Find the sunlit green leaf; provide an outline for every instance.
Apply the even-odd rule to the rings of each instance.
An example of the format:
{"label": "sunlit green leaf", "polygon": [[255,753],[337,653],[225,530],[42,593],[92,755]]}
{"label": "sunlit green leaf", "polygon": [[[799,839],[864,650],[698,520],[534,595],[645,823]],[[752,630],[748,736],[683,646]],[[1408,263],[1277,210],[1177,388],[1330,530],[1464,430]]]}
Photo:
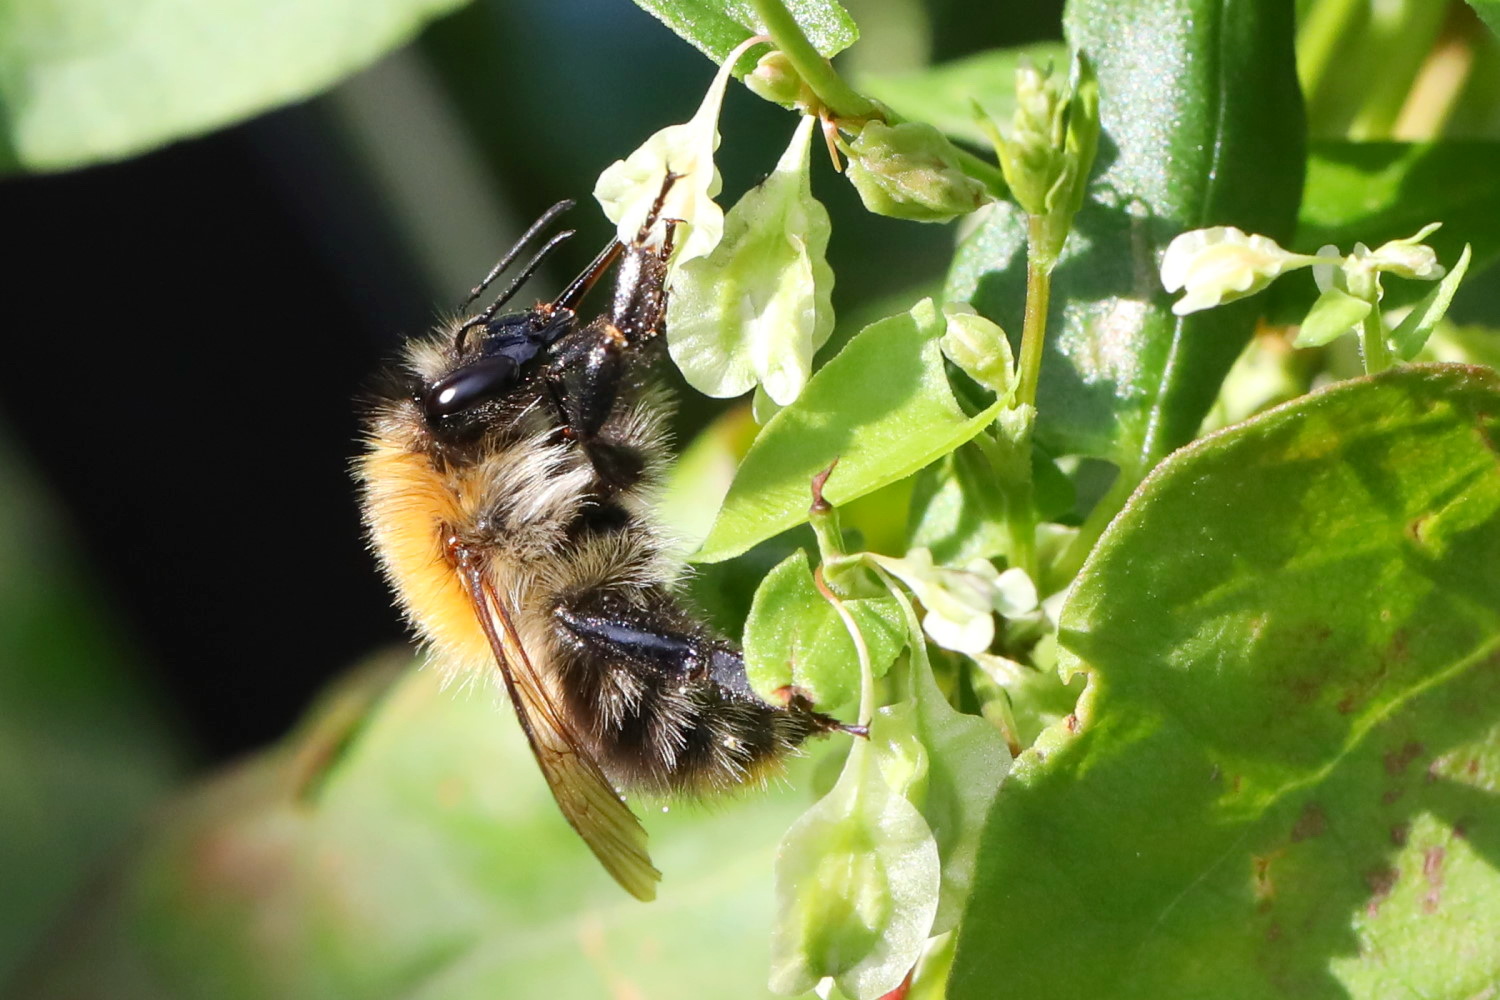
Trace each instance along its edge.
{"label": "sunlit green leaf", "polygon": [[[764,698],[774,702],[780,690],[792,685],[804,693],[824,712],[855,704],[860,690],[860,666],[855,647],[842,618],[816,588],[805,552],[799,549],[766,575],[758,589],[746,624],[744,644],[745,661],[753,688]],[[906,629],[898,607],[891,598],[855,598],[842,601],[845,610],[853,617],[867,646],[873,675],[882,677],[906,641]]]}
{"label": "sunlit green leaf", "polygon": [[837,506],[907,476],[969,440],[990,422],[1003,404],[997,403],[971,418],[959,408],[949,387],[938,342],[944,331],[944,321],[930,301],[925,300],[908,312],[868,326],[814,376],[801,396],[767,423],[742,465],[711,532],[694,558],[705,563],[724,560],[806,519],[811,500],[811,477],[839,461],[823,489],[826,499]]}
{"label": "sunlit green leaf", "polygon": [[[764,25],[759,21],[750,0],[636,0],[637,5],[655,16],[681,37],[695,46],[716,63],[721,63],[734,47],[751,35],[764,33]],[[831,56],[852,44],[859,37],[856,25],[837,0],[786,0],[786,6],[808,39],[822,55]]]}
{"label": "sunlit green leaf", "polygon": [[976,887],[963,926],[949,995],[955,1000],[992,997],[998,981],[1017,996],[1260,1000],[1266,996],[1390,997],[1480,995],[1500,978],[1500,850],[1491,831],[1500,829],[1500,469],[1500,378],[1484,368],[1409,367],[1336,385],[1186,448],[1159,467],[1104,536],[1073,588],[1060,625],[1071,664],[1091,679],[1075,718],[1053,728],[1020,758],[986,826]]}
{"label": "sunlit green leaf", "polygon": [[13,0],[0,15],[0,102],[4,109],[0,154],[0,169],[55,170],[127,156],[178,139],[210,130],[284,103],[310,97],[411,38],[425,22],[461,5],[465,0],[232,0],[208,4],[189,0]]}
{"label": "sunlit green leaf", "polygon": [[1500,35],[1500,0],[1469,0],[1470,5],[1493,32]]}
{"label": "sunlit green leaf", "polygon": [[[1180,231],[1230,224],[1286,242],[1301,191],[1303,124],[1293,57],[1293,18],[1290,4],[1243,0],[1076,0],[1066,9],[1068,40],[1092,59],[1098,72],[1102,129],[1090,201],[1080,210],[1054,277],[1038,408],[1037,437],[1054,454],[1088,454],[1141,471],[1194,435],[1219,386],[1252,331],[1258,304],[1251,302],[1177,318],[1156,277],[1161,251]],[[999,203],[961,247],[949,276],[947,299],[968,301],[1015,336],[1023,327],[1026,221],[1014,207]]]}
{"label": "sunlit green leaf", "polygon": [[1304,319],[1293,345],[1300,348],[1322,346],[1343,335],[1352,332],[1369,314],[1374,307],[1370,302],[1353,296],[1338,288],[1331,286],[1320,296]]}

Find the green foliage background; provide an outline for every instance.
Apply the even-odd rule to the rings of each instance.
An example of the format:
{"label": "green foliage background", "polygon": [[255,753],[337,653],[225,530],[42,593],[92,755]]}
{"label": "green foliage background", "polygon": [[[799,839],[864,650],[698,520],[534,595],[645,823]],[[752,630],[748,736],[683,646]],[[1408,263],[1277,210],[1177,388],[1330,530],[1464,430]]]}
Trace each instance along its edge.
{"label": "green foliage background", "polygon": [[[975,891],[954,956],[950,996],[1475,997],[1500,980],[1496,674],[1500,597],[1500,385],[1487,367],[1416,367],[1343,383],[1191,445],[1205,421],[1309,390],[1313,371],[1285,365],[1272,389],[1229,374],[1261,317],[1295,321],[1312,298],[1311,282],[1187,320],[1172,315],[1153,268],[1163,245],[1181,229],[1229,221],[1303,249],[1404,236],[1430,220],[1448,224],[1433,242],[1446,262],[1472,242],[1477,263],[1458,311],[1482,328],[1447,332],[1430,361],[1493,361],[1500,226],[1500,77],[1493,35],[1473,35],[1478,68],[1434,135],[1416,143],[1396,137],[1403,98],[1444,18],[1412,13],[1400,38],[1370,22],[1333,41],[1317,33],[1331,3],[1075,0],[1066,19],[1071,38],[1098,54],[1106,134],[1093,193],[1057,273],[1037,435],[1046,451],[1122,470],[1099,510],[1124,507],[1085,566],[1061,618],[1062,670],[1088,675],[1084,700],[1022,755],[983,832]],[[377,656],[326,697],[282,746],[183,790],[187,758],[143,667],[129,656],[44,497],[11,453],[0,460],[0,900],[0,977],[17,997],[423,997],[765,994],[773,847],[839,761],[814,757],[767,794],[711,807],[647,805],[664,899],[642,909],[604,879],[558,817],[505,711],[488,691],[447,692],[400,654]],[[742,415],[729,414],[691,445],[670,500],[704,546],[695,588],[725,628],[738,629],[758,581],[796,547],[808,476],[841,457],[829,494],[870,547],[894,553],[936,524],[932,496],[983,506],[955,471],[995,412],[955,392],[931,327],[905,309],[938,288],[1019,331],[1024,228],[1003,203],[963,234],[859,218],[837,177],[813,183],[841,211],[834,233],[881,252],[845,252],[840,324],[808,393],[749,442]],[[83,0],[19,0],[0,16],[1,168],[37,172],[119,157],[321,91],[459,4],[409,1],[200,7],[164,0],[130,7]],[[926,73],[927,50],[969,22],[961,4],[850,3],[865,36],[840,63],[871,95],[972,144],[971,95],[1003,119],[1016,53],[979,54]],[[476,6],[429,30],[419,50],[471,125],[486,170],[516,122],[544,119],[546,63],[483,26]],[[745,4],[665,0],[643,5],[715,57],[739,39]],[[564,133],[539,156],[511,162],[505,183],[520,186],[556,158],[587,187],[592,175],[642,136],[599,136],[610,152],[581,154]],[[1071,482],[1043,458],[1065,497],[1058,515],[1088,530],[1097,490],[1070,464]],[[846,47],[852,32],[826,3],[795,5],[826,52]],[[408,220],[414,255],[432,276],[449,273],[436,238]],[[775,159],[728,147],[731,183]],[[680,120],[701,86],[688,81],[658,121]],[[690,498],[728,493],[726,511],[711,525]],[[1346,80],[1379,66],[1384,85],[1354,96]],[[1028,40],[973,15],[988,40]],[[1474,0],[1477,17],[1500,30],[1492,0]],[[1315,370],[1343,374],[1333,349]],[[500,79],[496,65],[534,68]]]}

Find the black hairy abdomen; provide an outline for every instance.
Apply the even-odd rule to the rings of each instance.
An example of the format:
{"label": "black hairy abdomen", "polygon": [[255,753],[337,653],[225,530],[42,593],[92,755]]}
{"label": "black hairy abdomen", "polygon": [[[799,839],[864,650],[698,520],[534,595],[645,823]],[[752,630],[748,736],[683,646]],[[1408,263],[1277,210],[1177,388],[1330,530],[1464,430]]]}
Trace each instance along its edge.
{"label": "black hairy abdomen", "polygon": [[655,589],[627,603],[597,593],[555,611],[556,663],[570,711],[593,755],[614,781],[657,793],[708,793],[743,784],[789,753],[817,729],[813,715],[765,703],[750,691],[740,651],[696,626],[666,591]]}

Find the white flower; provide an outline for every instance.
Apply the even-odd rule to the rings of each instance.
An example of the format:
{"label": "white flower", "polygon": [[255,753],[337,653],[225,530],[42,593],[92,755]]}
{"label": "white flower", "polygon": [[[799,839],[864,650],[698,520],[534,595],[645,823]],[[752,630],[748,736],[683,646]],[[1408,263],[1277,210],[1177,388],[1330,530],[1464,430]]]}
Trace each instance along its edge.
{"label": "white flower", "polygon": [[957,652],[972,654],[983,652],[993,643],[995,627],[993,612],[998,611],[1010,617],[1036,609],[1037,599],[1035,588],[1022,570],[1013,567],[1001,575],[988,560],[976,559],[960,569],[935,566],[928,548],[916,548],[901,559],[870,553],[866,557],[900,579],[911,589],[925,609],[923,628],[931,639],[940,646]]}
{"label": "white flower", "polygon": [[828,213],[810,192],[809,146],[816,119],[805,116],[773,173],[763,183],[747,192],[729,213],[723,227],[723,239],[710,255],[680,265],[671,278],[667,325],[670,354],[691,385],[712,397],[736,397],[758,384],[777,406],[787,406],[799,396],[809,377],[813,355],[832,332],[834,318],[831,304],[832,272],[825,259],[830,232]]}
{"label": "white flower", "polygon": [[1252,295],[1265,288],[1281,273],[1315,263],[1317,258],[1286,251],[1268,237],[1246,233],[1234,227],[1215,227],[1182,233],[1171,241],[1162,260],[1161,281],[1168,292],[1186,289],[1186,294],[1171,307],[1174,314],[1181,316]]}
{"label": "white flower", "polygon": [[[1344,257],[1335,245],[1324,245],[1318,251],[1316,255],[1320,262],[1312,265],[1312,271],[1315,282],[1320,292],[1325,293],[1335,287],[1334,273],[1343,265]],[[1356,251],[1365,245],[1356,243]]]}
{"label": "white flower", "polygon": [[608,218],[617,225],[617,238],[626,245],[634,241],[661,189],[668,173],[677,175],[660,212],[661,223],[648,242],[658,243],[665,236],[665,220],[679,220],[674,258],[677,264],[709,254],[720,241],[724,223],[723,212],[713,200],[721,189],[721,177],[712,159],[721,139],[716,124],[731,68],[748,48],[767,39],[758,35],[745,41],[729,54],[710,86],[696,114],[686,123],[669,126],[655,133],[625,159],[612,164],[600,175],[593,194]]}
{"label": "white flower", "polygon": [[1325,293],[1336,286],[1335,270],[1343,270],[1343,286],[1358,297],[1376,301],[1384,294],[1378,277],[1383,272],[1405,278],[1433,281],[1441,279],[1447,271],[1437,261],[1435,250],[1420,242],[1441,226],[1437,222],[1423,228],[1411,237],[1389,241],[1372,251],[1365,243],[1357,242],[1348,256],[1341,254],[1335,245],[1321,247],[1317,255],[1320,262],[1313,267],[1314,277],[1320,291]]}
{"label": "white flower", "polygon": [[1427,245],[1413,245],[1403,241],[1390,241],[1369,254],[1371,265],[1376,269],[1403,277],[1424,280],[1436,280],[1442,278],[1446,272],[1443,266],[1437,263],[1435,251]]}

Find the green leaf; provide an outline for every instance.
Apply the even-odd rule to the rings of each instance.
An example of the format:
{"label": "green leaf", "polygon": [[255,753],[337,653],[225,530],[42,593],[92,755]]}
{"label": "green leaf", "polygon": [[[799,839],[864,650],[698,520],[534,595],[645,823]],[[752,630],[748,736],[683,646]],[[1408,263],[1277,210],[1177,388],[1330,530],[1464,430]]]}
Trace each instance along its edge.
{"label": "green leaf", "polygon": [[[353,1000],[479,1000],[498,996],[597,997],[613,991],[671,1000],[717,995],[760,996],[769,958],[764,935],[774,913],[770,873],[777,838],[805,807],[804,795],[782,782],[709,809],[631,801],[651,830],[653,859],[665,870],[658,901],[638,904],[613,883],[561,817],[514,718],[483,677],[471,691],[448,686],[434,669],[406,670],[411,658],[402,650],[344,683],[294,739],[197,787],[160,815],[79,908],[17,994],[40,1000],[277,1000],[318,996]],[[794,763],[803,779],[812,762]]]}
{"label": "green leaf", "polygon": [[207,4],[190,0],[13,0],[0,15],[0,104],[5,110],[0,141],[0,170],[57,170],[123,157],[228,124],[284,103],[309,98],[410,39],[424,23],[463,4],[463,0],[233,0]]}
{"label": "green leaf", "polygon": [[1019,759],[986,827],[976,888],[963,925],[949,995],[955,1000],[993,997],[996,983],[1028,998],[1307,997],[1475,996],[1500,979],[1500,742],[1500,376],[1483,368],[1421,365],[1337,384],[1186,448],[1160,466],[1106,533],[1072,589],[1060,623],[1070,667],[1090,677],[1075,719],[1050,730]]}
{"label": "green leaf", "polygon": [[1417,355],[1438,323],[1442,320],[1469,266],[1472,249],[1466,245],[1457,262],[1429,293],[1414,306],[1412,310],[1391,333],[1391,339],[1395,346],[1398,354],[1403,360],[1409,360]]}
{"label": "green leaf", "polygon": [[89,882],[99,864],[126,839],[143,811],[159,799],[182,768],[184,755],[176,749],[174,727],[156,703],[126,631],[84,572],[75,544],[57,514],[62,505],[35,481],[4,429],[0,428],[0,705],[0,983],[10,982],[13,971]]}
{"label": "green leaf", "polygon": [[[1325,244],[1335,244],[1347,253],[1357,241],[1372,247],[1406,236],[1435,221],[1444,226],[1427,240],[1442,261],[1455,261],[1465,244],[1472,244],[1476,273],[1500,258],[1500,174],[1494,167],[1500,160],[1500,142],[1446,140],[1423,144],[1384,142],[1316,142],[1309,153],[1306,194],[1299,215],[1295,246],[1310,253]],[[1305,309],[1314,292],[1305,282],[1279,282],[1276,291],[1277,315],[1293,315]],[[1410,303],[1426,293],[1426,285],[1392,281],[1382,306]]]}
{"label": "green leaf", "polygon": [[[763,698],[774,703],[780,690],[792,685],[804,692],[821,710],[829,713],[857,702],[860,689],[860,667],[857,652],[841,616],[816,588],[805,552],[799,549],[776,567],[761,581],[745,626],[744,656],[752,687]],[[906,642],[906,628],[899,608],[891,598],[855,598],[843,600],[844,608],[854,619],[868,648],[873,676],[883,676]]]}
{"label": "green leaf", "polygon": [[1336,287],[1329,287],[1318,299],[1302,322],[1293,346],[1300,348],[1322,346],[1351,331],[1367,317],[1374,307],[1370,302],[1352,295]]}
{"label": "green leaf", "polygon": [[[1190,229],[1226,224],[1286,241],[1301,190],[1303,120],[1293,58],[1292,4],[1242,0],[1077,0],[1067,7],[1069,41],[1087,54],[1097,68],[1102,126],[1091,197],[1078,215],[1053,279],[1045,358],[1042,366],[1037,437],[1052,453],[1107,457],[1135,476],[1194,435],[1220,384],[1251,333],[1258,305],[1250,302],[1187,317],[1175,317],[1157,276],[1161,253],[1173,236]],[[1026,220],[1012,205],[999,204],[961,247],[949,276],[947,299],[967,301],[1013,334],[1023,328]]]}
{"label": "green leaf", "polygon": [[1470,5],[1490,29],[1490,30],[1500,36],[1500,0],[1469,0]]}
{"label": "green leaf", "polygon": [[758,542],[805,521],[811,500],[810,479],[837,460],[838,465],[824,487],[825,498],[836,507],[909,475],[969,440],[993,419],[1003,404],[998,402],[973,417],[960,410],[948,385],[938,341],[944,331],[943,318],[926,299],[909,312],[882,320],[864,329],[813,377],[798,400],[776,414],[764,428],[742,464],[710,534],[693,558],[698,562],[715,562],[737,555]]}
{"label": "green leaf", "polygon": [[[764,26],[755,13],[751,0],[636,0],[637,5],[659,19],[674,32],[700,50],[716,63],[721,63],[734,47],[752,35],[764,33]],[[829,57],[846,48],[858,38],[858,30],[852,18],[836,0],[785,0],[786,6],[808,39],[823,56]]]}
{"label": "green leaf", "polygon": [[910,73],[861,75],[856,82],[863,92],[889,106],[908,119],[926,122],[952,138],[965,141],[988,150],[990,140],[975,120],[974,101],[996,121],[1008,123],[1015,109],[1015,71],[1023,57],[1038,67],[1055,66],[1059,72],[1066,72],[1069,60],[1065,44],[1049,41],[979,53]]}
{"label": "green leaf", "polygon": [[939,852],[930,827],[904,793],[926,775],[927,755],[904,713],[883,707],[871,722],[869,739],[856,741],[836,786],[788,829],[776,859],[777,913],[772,933],[771,989],[785,995],[807,992],[826,976],[834,978],[840,990],[852,1000],[876,1000],[897,987],[920,955],[937,909],[940,879]]}
{"label": "green leaf", "polygon": [[1006,552],[1009,540],[1004,525],[1005,503],[994,483],[995,472],[979,448],[968,443],[918,474],[910,507],[909,548],[925,547],[931,550],[934,560],[941,565],[961,565],[977,558],[993,558]]}

